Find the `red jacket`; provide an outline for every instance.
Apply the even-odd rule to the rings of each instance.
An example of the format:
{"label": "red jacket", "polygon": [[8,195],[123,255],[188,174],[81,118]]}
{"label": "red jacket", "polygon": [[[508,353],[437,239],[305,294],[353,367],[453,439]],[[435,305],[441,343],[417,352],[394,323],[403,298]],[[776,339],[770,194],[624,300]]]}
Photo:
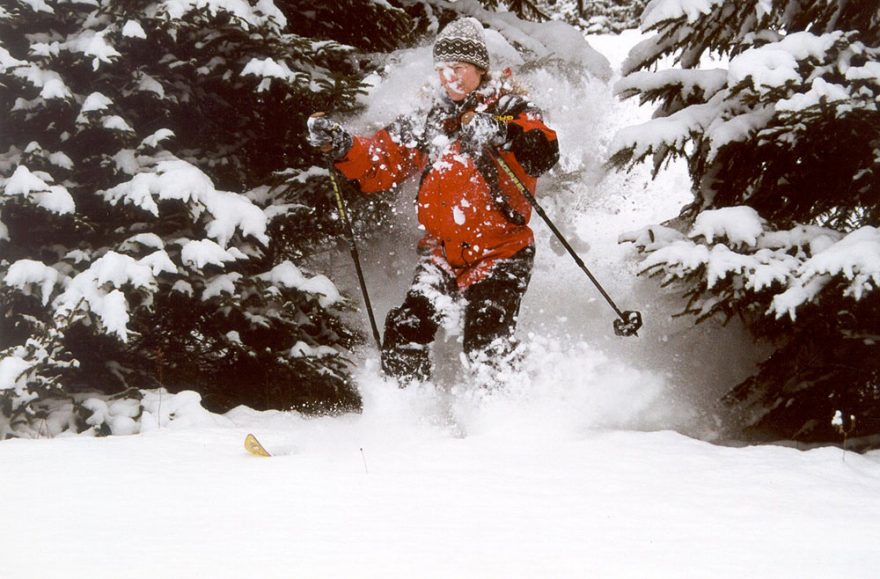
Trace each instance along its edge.
{"label": "red jacket", "polygon": [[357,181],[361,190],[366,193],[391,189],[415,173],[423,171],[418,194],[418,219],[427,231],[419,246],[451,267],[462,289],[484,278],[496,260],[509,257],[534,243],[533,234],[528,225],[532,207],[505,173],[488,155],[465,152],[460,137],[460,116],[469,110],[492,114],[507,124],[507,142],[495,151],[510,167],[524,185],[534,194],[537,177],[555,164],[558,159],[558,145],[555,133],[543,123],[541,112],[523,97],[506,93],[503,86],[492,82],[484,84],[459,104],[444,97],[436,103],[425,119],[400,118],[371,137],[355,137],[347,155],[336,163],[336,167],[349,179]]}

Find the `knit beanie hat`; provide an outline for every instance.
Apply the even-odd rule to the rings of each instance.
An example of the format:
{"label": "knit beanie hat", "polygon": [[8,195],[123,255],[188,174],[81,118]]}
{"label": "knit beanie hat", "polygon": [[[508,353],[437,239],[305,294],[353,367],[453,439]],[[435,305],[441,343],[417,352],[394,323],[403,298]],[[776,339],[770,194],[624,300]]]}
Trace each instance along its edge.
{"label": "knit beanie hat", "polygon": [[433,48],[433,56],[435,64],[446,62],[465,62],[470,63],[484,70],[488,70],[490,62],[482,24],[474,18],[469,17],[456,20],[447,25],[436,38]]}

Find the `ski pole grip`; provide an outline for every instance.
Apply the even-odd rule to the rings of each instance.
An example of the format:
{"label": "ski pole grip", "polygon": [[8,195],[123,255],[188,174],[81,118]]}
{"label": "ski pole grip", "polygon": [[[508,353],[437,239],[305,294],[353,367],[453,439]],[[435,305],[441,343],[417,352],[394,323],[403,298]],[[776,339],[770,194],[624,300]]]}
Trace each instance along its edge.
{"label": "ski pole grip", "polygon": [[[319,149],[322,153],[327,154],[331,153],[333,149],[332,144],[322,145]],[[326,116],[326,113],[322,111],[318,111],[310,115],[310,118],[321,118]]]}

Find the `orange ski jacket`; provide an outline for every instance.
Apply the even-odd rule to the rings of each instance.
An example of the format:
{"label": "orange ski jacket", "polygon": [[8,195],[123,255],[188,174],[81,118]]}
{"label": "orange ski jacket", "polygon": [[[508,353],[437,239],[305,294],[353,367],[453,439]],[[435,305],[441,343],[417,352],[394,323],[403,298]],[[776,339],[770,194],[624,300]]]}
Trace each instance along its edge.
{"label": "orange ski jacket", "polygon": [[532,207],[509,177],[485,151],[471,151],[461,137],[461,116],[469,111],[488,113],[506,124],[506,141],[494,153],[504,160],[533,195],[538,176],[551,168],[558,160],[558,145],[555,132],[544,124],[541,111],[522,96],[509,93],[503,83],[489,80],[458,104],[443,96],[434,105],[425,117],[402,117],[369,137],[357,136],[345,157],[336,162],[337,169],[366,193],[389,190],[421,170],[422,176],[418,194],[418,220],[427,232],[419,244],[421,250],[428,252],[441,264],[450,267],[461,290],[482,279],[499,259],[507,258],[534,244],[533,232],[528,225]]}

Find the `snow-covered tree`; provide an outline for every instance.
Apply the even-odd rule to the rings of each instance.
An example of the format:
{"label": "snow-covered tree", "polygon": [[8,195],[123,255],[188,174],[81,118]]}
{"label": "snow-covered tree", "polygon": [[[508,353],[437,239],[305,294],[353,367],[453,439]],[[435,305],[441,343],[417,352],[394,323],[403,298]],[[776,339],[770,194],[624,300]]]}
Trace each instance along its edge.
{"label": "snow-covered tree", "polygon": [[[138,387],[196,388],[214,409],[245,403],[255,407],[351,407],[357,403],[343,356],[357,338],[338,317],[349,306],[329,278],[303,270],[301,258],[339,234],[325,171],[303,137],[306,117],[315,110],[345,110],[354,106],[364,71],[354,47],[332,40],[334,31],[350,35],[344,39],[370,50],[391,46],[388,37],[370,43],[346,26],[333,28],[333,21],[353,20],[361,8],[375,13],[374,28],[404,36],[404,14],[382,2],[353,0],[329,10],[304,2],[243,1],[4,0],[0,6],[0,189],[0,411],[12,430],[25,433],[60,400],[70,400],[81,388],[138,395]],[[81,428],[91,412],[80,407],[68,423],[54,429]]]}
{"label": "snow-covered tree", "polygon": [[[513,13],[520,19],[533,21],[562,20],[580,29],[593,34],[616,32],[638,26],[638,16],[648,0],[477,0],[481,6],[493,11],[503,11]],[[427,8],[429,13],[438,10],[462,11],[462,7],[446,0],[396,0],[403,5],[421,5]],[[461,4],[468,5],[476,0],[466,0]]]}
{"label": "snow-covered tree", "polygon": [[[623,237],[647,253],[644,270],[687,288],[687,311],[701,319],[714,315],[743,317],[757,335],[772,341],[776,349],[754,376],[734,389],[725,400],[735,408],[736,425],[753,433],[802,439],[837,439],[828,419],[838,410],[856,417],[854,435],[880,432],[880,109],[880,13],[874,0],[822,0],[807,3],[796,0],[652,0],[643,13],[642,28],[655,33],[632,50],[616,93],[657,103],[653,121],[621,131],[616,138],[612,163],[622,168],[650,158],[658,172],[671,157],[687,160],[695,198],[672,227],[656,226]],[[704,68],[702,58],[711,54],[726,65]],[[672,59],[678,67],[665,68]]]}
{"label": "snow-covered tree", "polygon": [[479,0],[480,4],[491,10],[497,10],[501,9],[511,12],[524,19],[540,21],[549,19],[547,13],[542,9],[540,0]]}
{"label": "snow-covered tree", "polygon": [[591,34],[617,33],[623,30],[637,28],[639,24],[639,16],[648,0],[542,0],[539,4],[543,12],[553,19],[563,20]]}

